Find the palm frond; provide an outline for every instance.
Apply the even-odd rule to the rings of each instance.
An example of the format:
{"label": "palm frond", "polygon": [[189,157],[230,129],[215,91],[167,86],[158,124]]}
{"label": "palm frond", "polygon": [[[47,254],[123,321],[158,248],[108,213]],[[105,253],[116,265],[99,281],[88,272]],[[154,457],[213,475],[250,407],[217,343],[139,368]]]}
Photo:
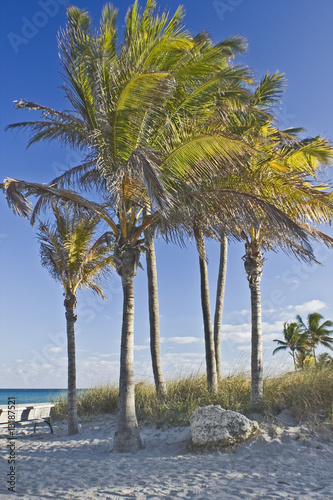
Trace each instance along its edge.
{"label": "palm frond", "polygon": [[[114,222],[107,212],[98,204],[88,200],[73,191],[55,188],[44,184],[32,183],[8,178],[4,182],[4,186],[8,203],[17,214],[23,216],[28,217],[32,210],[32,206],[27,197],[34,195],[41,197],[39,209],[42,210],[50,206],[60,200],[74,207],[81,206],[93,212],[103,219],[113,229],[116,235],[118,231]],[[32,223],[36,222],[33,218]],[[35,211],[34,217],[37,215]]]}
{"label": "palm frond", "polygon": [[279,100],[285,86],[285,76],[276,72],[271,75],[268,71],[255,90],[253,97],[251,101],[252,106],[268,108]]}

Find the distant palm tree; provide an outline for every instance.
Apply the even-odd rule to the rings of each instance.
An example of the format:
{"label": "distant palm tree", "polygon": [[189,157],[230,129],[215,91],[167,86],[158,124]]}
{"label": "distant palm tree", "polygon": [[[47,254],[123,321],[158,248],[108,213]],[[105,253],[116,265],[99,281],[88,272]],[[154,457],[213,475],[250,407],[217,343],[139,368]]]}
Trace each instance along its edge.
{"label": "distant palm tree", "polygon": [[320,324],[320,322],[324,319],[322,315],[318,313],[314,312],[309,314],[307,318],[307,323],[304,323],[300,315],[295,316],[300,327],[301,332],[307,337],[308,344],[311,349],[316,363],[316,357],[315,350],[318,345],[321,345],[332,350],[333,340],[332,333],[333,335],[333,321],[327,320]]}
{"label": "distant palm tree", "polygon": [[75,312],[77,301],[77,291],[84,288],[89,289],[105,299],[99,280],[110,271],[112,264],[112,258],[110,254],[110,248],[106,234],[95,241],[95,235],[99,219],[96,215],[91,216],[78,211],[71,211],[58,205],[52,207],[56,222],[51,225],[40,222],[38,237],[40,244],[40,252],[42,265],[46,268],[55,280],[60,281],[64,290],[67,327],[68,371],[68,435],[78,433],[76,389],[75,331],[74,325],[77,319]]}
{"label": "distant palm tree", "polygon": [[333,366],[333,357],[326,352],[325,352],[321,354],[320,354],[317,359],[317,365],[319,365],[321,367]]}
{"label": "distant palm tree", "polygon": [[307,340],[307,336],[303,333],[301,333],[301,325],[295,322],[290,323],[284,322],[283,332],[284,340],[274,339],[274,342],[277,342],[278,346],[274,349],[273,354],[280,351],[289,349],[293,358],[294,366],[295,370],[299,364],[296,358],[297,353],[305,353],[309,351],[309,348]]}

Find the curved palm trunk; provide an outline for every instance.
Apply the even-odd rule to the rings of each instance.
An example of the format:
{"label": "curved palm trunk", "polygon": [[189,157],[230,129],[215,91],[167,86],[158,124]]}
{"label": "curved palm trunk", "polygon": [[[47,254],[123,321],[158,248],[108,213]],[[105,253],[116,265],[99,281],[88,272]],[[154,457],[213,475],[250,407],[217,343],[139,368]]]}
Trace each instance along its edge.
{"label": "curved palm trunk", "polygon": [[68,434],[71,435],[78,433],[77,406],[76,383],[76,370],[75,347],[75,331],[74,327],[77,317],[74,313],[76,305],[76,297],[72,294],[67,294],[64,303],[66,309],[67,331],[68,368]]}
{"label": "curved palm trunk", "polygon": [[156,391],[159,395],[163,396],[167,393],[165,381],[163,375],[161,362],[160,345],[159,311],[158,290],[156,256],[154,242],[149,230],[145,231],[146,243],[147,274],[148,278],[148,298],[149,310],[150,332],[150,346],[153,372]]}
{"label": "curved palm trunk", "polygon": [[215,350],[216,364],[217,374],[220,379],[221,375],[221,346],[222,338],[221,331],[223,312],[225,289],[227,266],[228,238],[223,234],[223,240],[220,245],[220,258],[218,278],[217,286],[216,299],[215,311],[214,320],[214,340]]}
{"label": "curved palm trunk", "polygon": [[218,384],[215,353],[214,342],[214,338],[211,317],[209,295],[209,291],[208,272],[204,236],[201,230],[195,227],[194,233],[197,247],[199,254],[200,277],[201,283],[201,300],[203,316],[205,341],[206,367],[208,388],[213,392],[217,392]]}
{"label": "curved palm trunk", "polygon": [[263,397],[263,371],[262,348],[262,336],[261,313],[261,300],[260,283],[264,259],[258,243],[252,242],[245,244],[246,253],[244,257],[244,265],[249,283],[251,295],[251,323],[252,327],[251,336],[251,404],[256,405],[261,404]]}
{"label": "curved palm trunk", "polygon": [[121,346],[118,408],[114,446],[115,452],[133,452],[143,447],[138,426],[135,407],[134,355],[134,277],[136,272],[139,255],[139,251],[135,248],[128,246],[115,251],[115,262],[117,271],[122,280],[123,296],[123,316]]}

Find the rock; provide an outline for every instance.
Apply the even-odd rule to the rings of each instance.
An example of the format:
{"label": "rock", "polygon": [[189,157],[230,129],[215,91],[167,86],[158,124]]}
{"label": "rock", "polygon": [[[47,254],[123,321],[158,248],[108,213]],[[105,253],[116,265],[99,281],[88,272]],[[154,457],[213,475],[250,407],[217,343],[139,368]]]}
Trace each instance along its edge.
{"label": "rock", "polygon": [[209,406],[197,408],[191,418],[191,432],[193,445],[206,446],[226,446],[241,442],[249,438],[259,427],[257,422],[250,420],[240,413],[224,409],[219,405],[209,405]]}

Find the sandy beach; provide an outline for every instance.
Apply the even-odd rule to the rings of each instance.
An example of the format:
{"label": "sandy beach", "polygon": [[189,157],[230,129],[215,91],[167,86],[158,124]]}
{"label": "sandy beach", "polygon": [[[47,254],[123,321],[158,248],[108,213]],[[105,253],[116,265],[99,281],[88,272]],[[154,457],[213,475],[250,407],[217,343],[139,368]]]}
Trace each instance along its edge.
{"label": "sandy beach", "polygon": [[133,499],[137,500],[178,499],[214,500],[221,499],[260,499],[283,498],[292,499],[333,498],[333,435],[329,431],[313,432],[305,425],[296,425],[287,411],[283,411],[280,415],[260,424],[260,433],[245,443],[231,448],[195,454],[190,448],[190,427],[157,429],[152,425],[142,426],[141,432],[145,442],[145,449],[133,454],[117,454],[111,453],[115,420],[114,416],[98,416],[82,422],[80,434],[73,437],[67,436],[66,420],[54,420],[54,435],[50,434],[47,425],[39,425],[34,436],[31,424],[18,429],[16,445],[16,494],[9,492],[5,483],[8,470],[6,444],[6,428],[1,428],[1,440],[2,454],[0,498],[47,499]]}

